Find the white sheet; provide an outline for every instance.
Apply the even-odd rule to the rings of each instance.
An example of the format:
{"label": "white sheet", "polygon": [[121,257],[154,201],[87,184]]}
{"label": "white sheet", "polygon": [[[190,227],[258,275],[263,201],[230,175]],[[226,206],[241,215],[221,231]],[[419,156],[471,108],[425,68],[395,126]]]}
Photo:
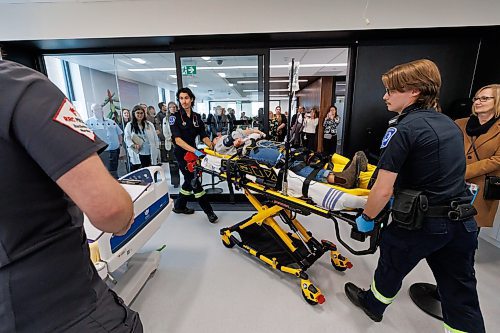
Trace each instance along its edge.
{"label": "white sheet", "polygon": [[[367,196],[356,196],[333,188],[326,184],[319,182],[311,181],[309,188],[309,196],[317,205],[326,209],[335,211],[362,208],[365,206],[367,200]],[[295,197],[302,197],[302,186],[305,179],[289,170],[288,179],[288,195]],[[201,165],[205,168],[213,171],[220,172],[221,162],[221,158],[207,154],[203,159]]]}

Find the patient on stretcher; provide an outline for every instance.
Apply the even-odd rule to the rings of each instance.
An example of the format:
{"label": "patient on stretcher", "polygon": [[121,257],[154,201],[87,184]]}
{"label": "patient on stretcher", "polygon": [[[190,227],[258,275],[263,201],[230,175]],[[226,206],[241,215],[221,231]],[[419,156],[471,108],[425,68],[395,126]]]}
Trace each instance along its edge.
{"label": "patient on stretcher", "polygon": [[[316,181],[340,186],[348,189],[358,187],[358,183],[359,173],[367,171],[368,160],[362,151],[357,152],[349,163],[344,167],[342,171],[335,171],[328,169],[323,169],[323,164],[316,154],[295,154],[295,150],[292,150],[292,156],[300,155],[300,158],[292,158],[290,162],[290,170],[294,172],[298,175],[305,178],[310,178]],[[254,143],[265,135],[257,130],[248,129],[235,131],[229,135],[225,135],[214,139],[214,149],[217,153],[225,155],[235,155],[240,147],[243,147],[242,155],[245,155],[257,161],[276,167],[284,162],[283,146],[267,140],[260,140],[258,146]]]}

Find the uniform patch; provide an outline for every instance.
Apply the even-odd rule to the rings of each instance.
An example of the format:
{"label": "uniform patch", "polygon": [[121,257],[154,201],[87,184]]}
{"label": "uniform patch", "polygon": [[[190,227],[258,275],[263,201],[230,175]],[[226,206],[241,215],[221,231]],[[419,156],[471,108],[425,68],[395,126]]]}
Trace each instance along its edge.
{"label": "uniform patch", "polygon": [[169,119],[169,124],[172,125],[176,122],[175,121],[176,117],[174,116],[170,116]]}
{"label": "uniform patch", "polygon": [[80,134],[85,136],[91,140],[95,142],[95,135],[93,131],[89,128],[87,126],[78,113],[75,108],[69,100],[65,98],[62,103],[58,110],[53,118],[54,121],[58,122],[63,125]]}
{"label": "uniform patch", "polygon": [[397,131],[397,128],[393,127],[389,127],[386,132],[383,138],[382,143],[380,148],[386,148],[391,139]]}

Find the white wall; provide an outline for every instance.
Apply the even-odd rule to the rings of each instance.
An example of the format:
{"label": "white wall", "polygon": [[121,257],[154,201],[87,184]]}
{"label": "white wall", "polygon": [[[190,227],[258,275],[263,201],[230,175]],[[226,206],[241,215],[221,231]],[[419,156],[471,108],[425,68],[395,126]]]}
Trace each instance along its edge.
{"label": "white wall", "polygon": [[[319,0],[299,1],[253,0],[240,1],[230,0],[205,1],[197,0],[188,2],[168,0],[1,0],[0,4],[0,40],[13,40],[118,37],[200,35],[247,33],[352,30],[427,27],[478,26],[500,24],[500,0],[398,0]],[[131,24],[135,19],[145,24]]]}
{"label": "white wall", "polygon": [[[111,93],[115,93],[115,98],[120,100],[122,107],[132,110],[133,106],[140,103],[145,103],[148,105],[153,105],[157,111],[158,98],[157,87],[140,83],[126,83],[128,87],[128,90],[122,89],[118,95],[116,79],[114,75],[88,68],[89,67],[80,66],[82,85],[89,117],[92,116],[89,112],[91,103],[100,103],[102,104],[107,96],[107,90],[109,89]],[[109,112],[109,108],[107,104],[104,108],[105,112],[105,116]],[[122,83],[120,87],[124,87]]]}

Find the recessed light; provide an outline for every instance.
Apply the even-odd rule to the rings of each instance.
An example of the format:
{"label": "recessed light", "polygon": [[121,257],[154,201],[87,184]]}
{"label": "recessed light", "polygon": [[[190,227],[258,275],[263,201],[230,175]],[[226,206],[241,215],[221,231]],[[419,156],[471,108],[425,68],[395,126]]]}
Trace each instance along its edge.
{"label": "recessed light", "polygon": [[144,59],[140,58],[132,58],[130,59],[140,64],[145,64],[146,62]]}
{"label": "recessed light", "polygon": [[229,88],[230,87],[233,87],[235,85],[232,83],[228,83]]}
{"label": "recessed light", "polygon": [[176,78],[178,77],[174,74],[168,75],[172,78]]}
{"label": "recessed light", "polygon": [[201,58],[206,61],[210,60],[212,58],[209,56],[202,56]]}
{"label": "recessed light", "polygon": [[198,86],[194,84],[188,84],[189,88],[190,87],[196,88]]}
{"label": "recessed light", "polygon": [[222,72],[218,72],[220,73],[217,73],[220,77],[225,78],[226,77],[226,73]]}

